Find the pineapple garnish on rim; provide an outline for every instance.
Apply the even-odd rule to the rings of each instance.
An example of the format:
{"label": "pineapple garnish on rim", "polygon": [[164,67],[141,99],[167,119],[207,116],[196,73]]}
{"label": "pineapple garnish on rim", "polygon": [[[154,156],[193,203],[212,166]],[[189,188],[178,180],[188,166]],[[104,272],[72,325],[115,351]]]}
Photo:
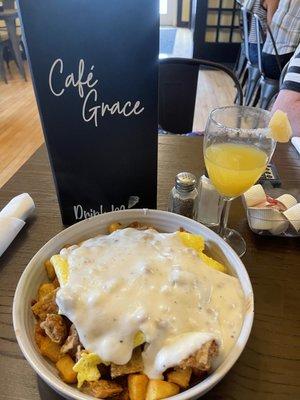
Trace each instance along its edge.
{"label": "pineapple garnish on rim", "polygon": [[273,115],[269,123],[269,137],[280,143],[287,143],[290,139],[292,136],[292,130],[288,117],[286,113],[280,110],[277,110]]}

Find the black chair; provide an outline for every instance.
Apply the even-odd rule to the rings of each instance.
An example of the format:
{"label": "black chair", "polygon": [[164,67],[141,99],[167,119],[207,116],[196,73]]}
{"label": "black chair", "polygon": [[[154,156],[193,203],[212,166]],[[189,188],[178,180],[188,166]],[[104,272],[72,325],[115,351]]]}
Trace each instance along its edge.
{"label": "black chair", "polygon": [[239,52],[234,68],[234,73],[241,83],[242,86],[242,88],[245,83],[245,78],[244,78],[246,70],[247,64],[247,58],[246,56],[244,43],[241,43],[240,49]]}
{"label": "black chair", "polygon": [[[21,52],[20,47],[21,43],[21,39],[17,33],[16,20],[18,17],[18,12],[15,8],[15,0],[2,0],[2,6],[0,10],[0,20],[4,21],[6,29],[8,36],[8,40],[7,42],[10,54],[14,59],[21,75],[26,82],[26,74],[24,66]],[[7,63],[9,62],[9,59],[6,59]]]}
{"label": "black chair", "polygon": [[[245,93],[245,105],[250,106],[248,105],[254,106],[259,105],[259,108],[268,109],[274,98],[277,94],[279,90],[279,81],[265,77],[267,76],[263,68],[262,59],[262,54],[263,44],[266,39],[266,35],[263,29],[262,24],[258,16],[242,6],[243,24],[243,37],[246,56],[248,60],[247,67],[247,81]],[[248,44],[249,31],[252,20],[254,20],[255,25],[258,60],[257,65],[251,63],[249,53],[249,42]],[[272,42],[278,67],[281,72],[281,65],[275,41],[272,32],[267,24],[267,30]]]}
{"label": "black chair", "polygon": [[258,66],[251,63],[250,59],[249,50],[249,43],[248,41],[252,19],[254,14],[244,7],[241,8],[242,18],[242,22],[243,20],[242,27],[243,31],[242,36],[245,50],[245,54],[248,61],[246,68],[246,74],[247,78],[244,96],[245,96],[245,105],[249,106],[253,100],[254,95],[259,81],[261,76]]}
{"label": "black chair", "polygon": [[248,60],[246,54],[246,50],[244,38],[244,20],[242,10],[243,6],[241,2],[238,0],[236,0],[237,6],[237,10],[239,10],[239,24],[241,37],[242,41],[240,47],[239,53],[235,64],[234,71],[235,74],[241,83],[241,85],[243,88],[246,82],[247,74],[247,72],[246,74],[247,66],[247,62]]}
{"label": "black chair", "polygon": [[243,93],[239,81],[233,72],[228,68],[220,64],[209,61],[198,59],[172,58],[159,60],[159,125],[164,131],[176,134],[185,134],[192,131],[194,118],[195,105],[197,92],[198,75],[200,67],[222,71],[230,76],[237,90],[237,103],[242,106],[243,100]]}
{"label": "black chair", "polygon": [[279,81],[279,85],[281,88],[282,83],[283,85],[284,79],[285,77],[288,71],[288,70],[290,63],[289,61],[284,67],[281,72],[281,73]]}
{"label": "black chair", "polygon": [[[263,37],[263,31],[261,22],[258,16],[254,13],[256,32],[257,39],[258,57],[258,66],[261,76],[259,83],[259,91],[260,95],[258,104],[260,108],[265,109],[269,109],[272,102],[273,102],[279,91],[279,80],[273,79],[268,78],[263,68],[262,59],[262,48],[263,46],[260,39],[265,40],[265,37]],[[267,24],[267,29],[274,48],[276,61],[280,72],[282,72],[282,68],[277,49],[275,41],[272,32]]]}

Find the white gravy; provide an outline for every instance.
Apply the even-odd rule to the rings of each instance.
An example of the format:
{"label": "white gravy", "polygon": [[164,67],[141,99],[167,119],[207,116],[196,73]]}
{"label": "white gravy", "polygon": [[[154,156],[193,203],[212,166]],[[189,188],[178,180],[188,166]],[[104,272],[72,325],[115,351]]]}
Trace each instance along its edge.
{"label": "white gravy", "polygon": [[223,361],[234,344],[240,332],[244,315],[244,297],[238,279],[215,270],[206,265],[197,255],[196,251],[186,247],[176,233],[159,233],[152,229],[141,231],[130,228],[126,228],[107,235],[95,237],[80,244],[61,251],[61,256],[68,260],[69,268],[69,280],[57,293],[57,302],[61,313],[69,318],[75,325],[82,343],[88,351],[96,353],[104,361],[122,365],[129,361],[132,353],[134,336],[139,331],[143,331],[147,344],[143,353],[144,372],[149,378],[158,379],[162,377],[162,372],[168,368],[177,365],[197,350],[210,339],[214,338],[220,344],[220,352],[214,367]]}

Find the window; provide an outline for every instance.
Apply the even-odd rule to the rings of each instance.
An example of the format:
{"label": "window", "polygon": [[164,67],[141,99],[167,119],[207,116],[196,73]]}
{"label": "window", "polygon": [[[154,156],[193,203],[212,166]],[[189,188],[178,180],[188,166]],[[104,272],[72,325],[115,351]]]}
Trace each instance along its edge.
{"label": "window", "polygon": [[160,14],[167,14],[168,12],[168,0],[160,0]]}

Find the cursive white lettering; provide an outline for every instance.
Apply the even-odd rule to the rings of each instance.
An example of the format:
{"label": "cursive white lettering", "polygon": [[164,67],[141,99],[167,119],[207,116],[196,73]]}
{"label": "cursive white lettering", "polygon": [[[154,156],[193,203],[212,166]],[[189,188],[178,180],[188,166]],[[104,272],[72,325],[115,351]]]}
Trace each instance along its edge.
{"label": "cursive white lettering", "polygon": [[[99,116],[103,118],[106,114],[114,115],[117,114],[126,118],[135,115],[139,115],[143,112],[145,108],[141,106],[141,102],[137,100],[134,104],[130,101],[125,102],[123,105],[118,101],[112,104],[101,103],[101,105],[95,104],[98,99],[98,93],[95,87],[99,81],[94,76],[94,65],[91,66],[89,71],[86,76],[85,69],[85,63],[83,59],[79,60],[77,76],[73,72],[67,75],[64,81],[64,86],[59,92],[54,86],[55,78],[55,74],[59,74],[62,75],[64,71],[64,64],[62,59],[56,59],[51,66],[49,74],[49,86],[52,94],[58,97],[63,95],[66,89],[71,88],[69,87],[77,88],[80,98],[84,98],[82,109],[82,117],[85,122],[89,122],[93,121],[95,127],[98,127]],[[85,89],[88,89],[86,96],[85,94]],[[93,101],[93,106],[88,104]]]}
{"label": "cursive white lettering", "polygon": [[86,107],[87,109],[87,104],[91,96],[92,97],[94,94],[94,102],[96,102],[98,97],[98,94],[96,90],[94,89],[92,89],[87,95],[83,103],[82,112],[82,116],[84,121],[89,122],[89,121],[94,120],[95,127],[98,127],[98,119],[97,117],[99,108],[101,108],[101,106],[95,106],[88,109],[89,116],[87,116],[87,112]]}
{"label": "cursive white lettering", "polygon": [[59,73],[62,74],[63,70],[63,61],[60,59],[56,59],[58,60],[55,60],[50,70],[49,75],[49,86],[51,91],[54,95],[58,97],[62,95],[64,93],[64,89],[63,89],[58,93],[54,90],[52,80],[53,73],[55,68],[58,64],[60,64]]}

